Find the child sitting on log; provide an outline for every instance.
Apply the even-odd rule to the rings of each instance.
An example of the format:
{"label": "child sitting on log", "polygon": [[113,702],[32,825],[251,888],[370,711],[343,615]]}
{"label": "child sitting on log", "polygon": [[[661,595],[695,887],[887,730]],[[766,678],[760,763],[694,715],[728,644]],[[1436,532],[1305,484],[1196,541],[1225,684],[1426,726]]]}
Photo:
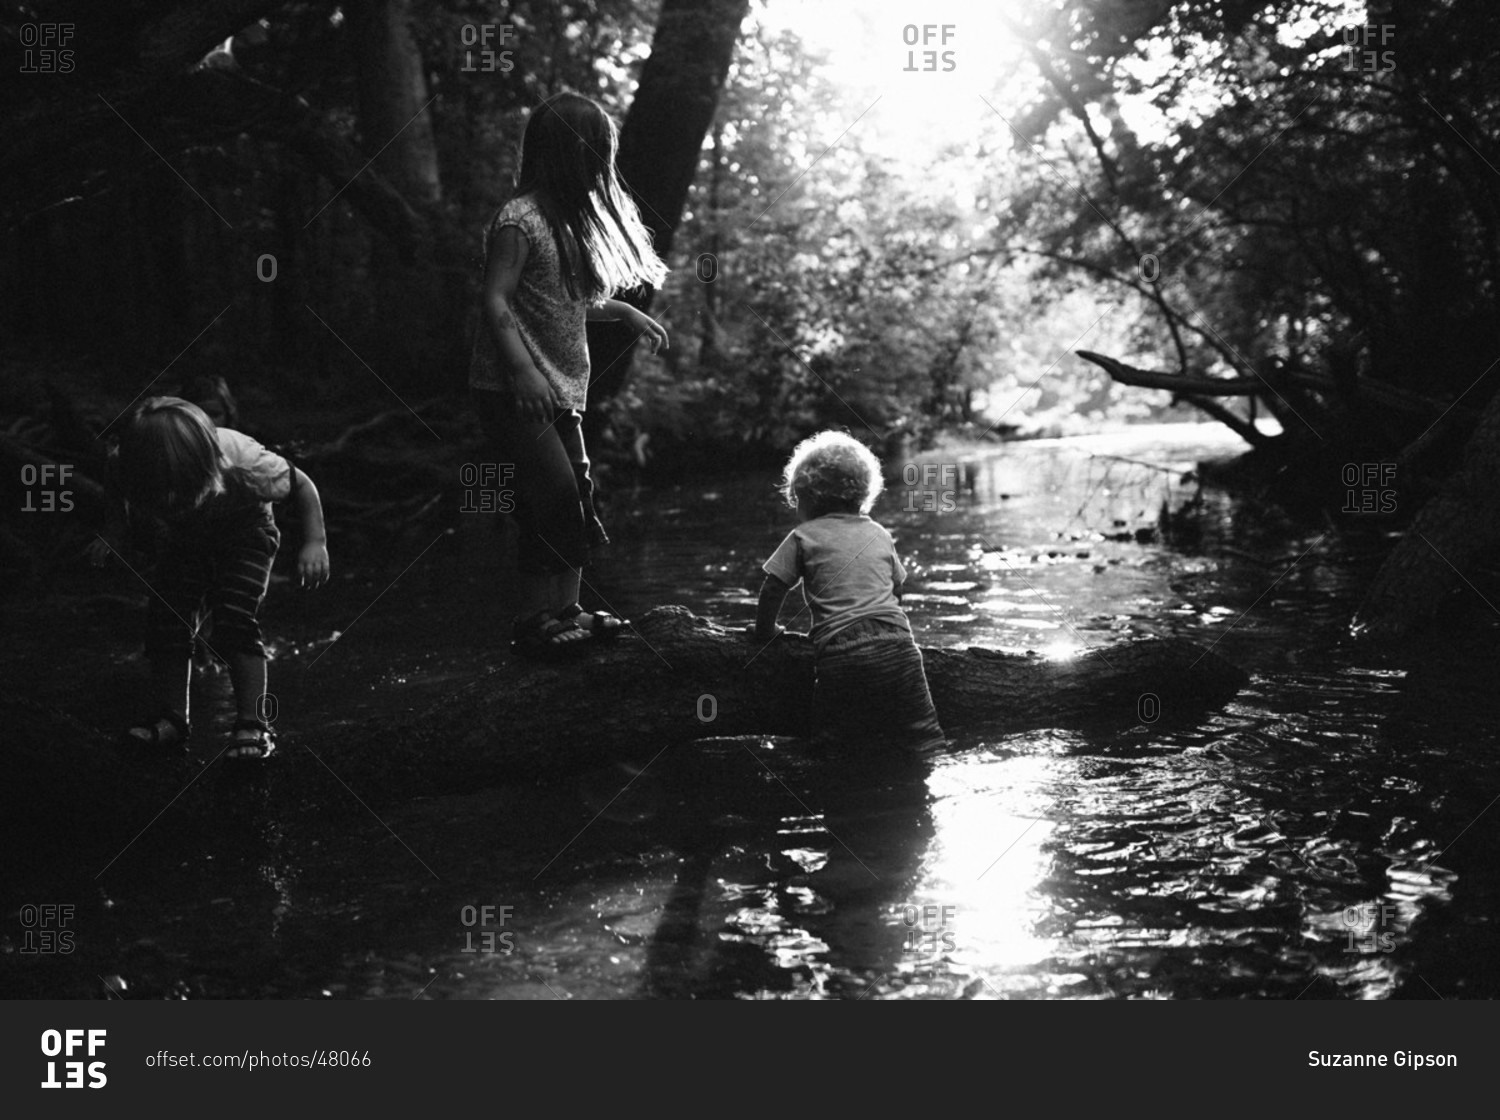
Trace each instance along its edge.
{"label": "child sitting on log", "polygon": [[264,760],[275,748],[268,712],[266,658],[258,617],[280,540],[269,503],[291,499],[300,516],[303,538],[297,566],[302,585],[316,587],[328,580],[329,562],[320,497],[311,480],[299,469],[244,434],[215,426],[197,405],[174,397],[152,397],[141,404],[124,424],[111,472],[124,506],[111,517],[110,538],[100,536],[89,549],[96,566],[118,549],[121,536],[127,535],[156,561],[144,578],[150,590],[147,642],[154,710],[127,730],[128,739],[147,748],[180,748],[189,740],[189,657],[205,607],[214,613],[213,647],[228,663],[238,713],[226,757]]}
{"label": "child sitting on log", "polygon": [[867,515],[883,487],[880,463],[866,447],[846,434],[825,430],[798,444],[784,470],[780,490],[801,521],[765,563],[755,629],[756,640],[768,643],[783,631],[775,622],[787,594],[801,581],[812,616],[811,636],[816,650],[815,712],[819,734],[843,739],[896,739],[913,746],[942,744],[943,735],[927,684],[922,657],[897,596],[906,575],[889,532]]}

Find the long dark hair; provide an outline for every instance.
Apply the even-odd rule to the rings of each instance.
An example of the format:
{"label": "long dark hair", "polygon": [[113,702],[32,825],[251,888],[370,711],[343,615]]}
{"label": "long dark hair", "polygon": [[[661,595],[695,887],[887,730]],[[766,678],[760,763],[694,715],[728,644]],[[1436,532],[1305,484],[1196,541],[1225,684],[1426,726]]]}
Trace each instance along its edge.
{"label": "long dark hair", "polygon": [[583,95],[563,93],[546,100],[533,110],[524,133],[516,194],[534,194],[554,236],[570,297],[599,300],[625,288],[660,284],[668,270],[657,254],[636,206],[615,170],[619,134],[614,123],[598,104]]}

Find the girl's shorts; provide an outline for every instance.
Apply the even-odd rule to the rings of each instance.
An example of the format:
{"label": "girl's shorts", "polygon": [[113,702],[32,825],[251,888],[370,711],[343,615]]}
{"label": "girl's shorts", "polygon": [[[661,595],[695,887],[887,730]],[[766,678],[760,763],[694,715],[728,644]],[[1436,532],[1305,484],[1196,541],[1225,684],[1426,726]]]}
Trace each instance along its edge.
{"label": "girl's shorts", "polygon": [[206,612],[211,613],[214,628],[207,642],[214,653],[226,657],[238,654],[266,656],[258,616],[280,540],[278,529],[268,515],[219,539],[189,543],[167,544],[148,582],[153,592],[148,609],[147,653],[152,657],[188,658]]}

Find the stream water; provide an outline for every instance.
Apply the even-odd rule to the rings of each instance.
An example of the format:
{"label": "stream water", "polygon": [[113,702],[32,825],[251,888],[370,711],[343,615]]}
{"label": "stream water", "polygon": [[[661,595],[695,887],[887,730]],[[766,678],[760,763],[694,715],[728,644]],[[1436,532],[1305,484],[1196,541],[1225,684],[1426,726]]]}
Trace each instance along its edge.
{"label": "stream water", "polygon": [[[0,980],[11,995],[150,998],[1496,998],[1497,792],[1496,613],[1472,593],[1471,610],[1403,650],[1370,651],[1347,642],[1347,621],[1381,548],[1379,526],[1296,526],[1269,506],[1199,488],[1194,464],[1239,450],[1214,427],[1172,425],[1090,438],[1020,443],[924,457],[898,471],[874,515],[892,530],[912,577],[905,602],[922,645],[995,647],[1061,657],[1150,633],[1187,637],[1248,670],[1250,683],[1225,707],[1109,732],[964,730],[942,756],[925,760],[818,754],[796,741],[706,739],[688,749],[642,742],[638,756],[578,774],[372,808],[334,781],[312,793],[267,775],[229,792],[217,840],[181,847],[145,833],[102,871],[45,860],[9,903]],[[505,657],[496,533],[487,521],[451,543],[393,539],[317,603],[276,588],[267,611],[279,648],[271,686],[282,698],[285,751],[423,704]],[[593,590],[624,616],[672,601],[725,621],[752,618],[759,564],[793,523],[764,476],[605,496],[614,542],[587,576]],[[18,953],[17,905],[30,899],[75,906],[75,951],[43,959]],[[39,635],[37,691],[69,710],[45,669],[64,648]],[[137,671],[122,645],[109,663],[121,678]]]}

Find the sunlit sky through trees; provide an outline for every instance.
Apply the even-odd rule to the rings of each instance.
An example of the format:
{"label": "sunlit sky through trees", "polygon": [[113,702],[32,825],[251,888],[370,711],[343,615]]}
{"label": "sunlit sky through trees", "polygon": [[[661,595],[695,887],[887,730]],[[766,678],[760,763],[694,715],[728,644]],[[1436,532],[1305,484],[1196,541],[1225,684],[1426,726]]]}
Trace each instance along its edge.
{"label": "sunlit sky through trees", "polygon": [[[904,0],[766,0],[754,8],[752,17],[770,30],[795,32],[811,52],[822,56],[825,78],[846,92],[858,115],[846,123],[862,128],[868,144],[887,154],[905,157],[919,171],[936,148],[970,140],[1009,119],[1035,91],[1036,70],[1026,65],[1027,47],[1019,40],[1029,16],[1048,5],[1042,0],[941,0],[916,6]],[[1311,0],[1296,21],[1281,25],[1278,38],[1294,46],[1329,26],[1354,27],[1367,22],[1366,0]],[[1125,71],[1148,82],[1171,65],[1171,38],[1154,37],[1122,65]],[[1175,118],[1159,113],[1143,99],[1125,99],[1121,108],[1131,127],[1153,134]],[[1216,48],[1211,44],[1200,48],[1195,62],[1206,63]],[[1210,101],[1215,96],[1206,77],[1198,96]],[[1183,115],[1194,115],[1195,105],[1180,106]]]}
{"label": "sunlit sky through trees", "polygon": [[[904,0],[764,0],[752,7],[751,19],[770,35],[795,34],[837,96],[806,99],[803,150],[788,153],[802,169],[804,191],[847,161],[875,158],[905,198],[947,206],[962,216],[959,226],[942,235],[961,275],[970,272],[964,254],[991,252],[1017,229],[1007,206],[1043,181],[1062,206],[1081,209],[1094,206],[1096,162],[1079,121],[1066,112],[1043,131],[1028,128],[1027,113],[1045,91],[1042,65],[1066,69],[1065,47],[1031,37],[1051,5],[1042,0],[937,0],[916,6]],[[1142,351],[1137,327],[1153,313],[1129,293],[1100,282],[1058,291],[1050,305],[1015,314],[1028,286],[1019,276],[1034,263],[1022,250],[1012,271],[996,276],[998,305],[1013,305],[994,347],[973,360],[992,374],[975,399],[984,413],[1014,420],[1050,411],[1052,420],[1089,422],[1072,407],[1094,390],[1114,398],[1109,415],[1123,417],[1122,405],[1167,402],[1165,393],[1112,394],[1101,376],[1070,353],[1081,348],[1117,354],[1150,366],[1170,364],[1170,357],[1150,344]],[[1088,98],[1089,125],[1107,147],[1125,141],[1121,126],[1144,144],[1164,144],[1176,128],[1208,120],[1245,91],[1233,82],[1238,46],[1224,39],[1203,38],[1170,23],[1113,63],[1107,75],[1116,117]],[[1276,39],[1290,47],[1360,26],[1368,20],[1364,0],[1310,0],[1276,27]],[[1043,402],[1046,383],[1076,386]],[[1163,99],[1170,78],[1176,94]]]}
{"label": "sunlit sky through trees", "polygon": [[866,149],[897,157],[917,169],[941,146],[967,142],[1004,124],[996,115],[1015,108],[1022,94],[1015,82],[1025,54],[1010,28],[1029,0],[914,5],[894,0],[770,0],[754,15],[769,28],[792,30],[811,50],[827,58],[822,70],[829,81],[844,91],[855,106]]}

